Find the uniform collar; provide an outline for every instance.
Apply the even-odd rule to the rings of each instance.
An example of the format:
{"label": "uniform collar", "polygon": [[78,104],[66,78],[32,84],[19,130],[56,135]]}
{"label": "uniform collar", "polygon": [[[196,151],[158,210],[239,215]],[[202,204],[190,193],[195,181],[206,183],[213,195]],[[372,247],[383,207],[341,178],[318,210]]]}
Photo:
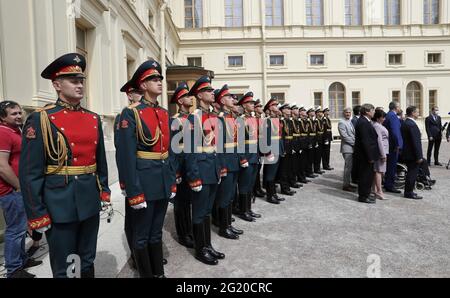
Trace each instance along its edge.
{"label": "uniform collar", "polygon": [[154,103],[151,102],[146,99],[144,98],[146,97],[142,97],[141,102],[153,108],[157,108],[159,107],[159,103],[158,102]]}
{"label": "uniform collar", "polygon": [[76,105],[72,105],[60,99],[58,99],[56,103],[56,105],[60,106],[67,109],[71,111],[80,111],[82,108],[80,103],[79,103]]}

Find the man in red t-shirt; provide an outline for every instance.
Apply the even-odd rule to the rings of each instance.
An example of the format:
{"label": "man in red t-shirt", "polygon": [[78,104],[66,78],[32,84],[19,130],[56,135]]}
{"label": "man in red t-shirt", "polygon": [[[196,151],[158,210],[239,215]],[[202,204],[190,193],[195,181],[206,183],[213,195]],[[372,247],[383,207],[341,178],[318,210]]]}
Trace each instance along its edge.
{"label": "man in red t-shirt", "polygon": [[5,237],[5,261],[8,278],[31,278],[35,276],[27,272],[23,269],[37,265],[42,263],[42,261],[36,261],[32,259],[28,259],[25,250],[25,241],[27,226],[27,219],[22,198],[18,176],[18,172],[21,149],[22,108],[17,103],[10,101],[0,102],[0,208],[2,208],[6,224]]}

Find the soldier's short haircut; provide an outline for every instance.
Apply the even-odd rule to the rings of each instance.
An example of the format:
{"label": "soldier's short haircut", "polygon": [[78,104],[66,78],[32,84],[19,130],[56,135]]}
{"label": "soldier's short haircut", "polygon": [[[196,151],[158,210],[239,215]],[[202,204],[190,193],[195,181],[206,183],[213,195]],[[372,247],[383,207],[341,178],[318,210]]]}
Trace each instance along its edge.
{"label": "soldier's short haircut", "polygon": [[395,101],[392,101],[389,105],[389,109],[390,111],[394,110],[398,105],[399,107],[399,103]]}
{"label": "soldier's short haircut", "polygon": [[406,111],[406,115],[408,116],[412,116],[412,115],[417,109],[417,107],[415,106],[411,106],[407,108]]}
{"label": "soldier's short haircut", "polygon": [[365,115],[372,110],[376,109],[375,108],[372,104],[363,104],[361,108],[360,113],[361,115]]}
{"label": "soldier's short haircut", "polygon": [[6,100],[1,102],[0,103],[0,118],[6,118],[8,115],[7,109],[11,109],[16,107],[20,107],[20,106],[17,102]]}
{"label": "soldier's short haircut", "polygon": [[361,105],[356,105],[353,109],[353,113],[355,116],[359,116],[360,115]]}

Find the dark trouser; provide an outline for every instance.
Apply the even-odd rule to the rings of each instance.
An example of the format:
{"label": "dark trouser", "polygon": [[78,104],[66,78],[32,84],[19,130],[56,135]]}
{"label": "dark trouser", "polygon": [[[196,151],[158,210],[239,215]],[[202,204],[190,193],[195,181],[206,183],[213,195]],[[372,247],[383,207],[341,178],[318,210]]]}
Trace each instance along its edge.
{"label": "dark trouser", "polygon": [[329,144],[324,144],[322,147],[322,162],[323,168],[330,168],[330,158],[331,146],[331,142],[327,143]]}
{"label": "dark trouser", "polygon": [[128,200],[125,200],[125,211],[124,228],[125,236],[130,250],[131,252],[133,248],[133,244],[132,235],[133,235],[132,228],[131,214],[133,209],[131,207],[129,204]]}
{"label": "dark trouser", "polygon": [[[98,230],[99,228],[99,214],[92,217],[80,222],[68,223],[52,223],[52,227],[46,232],[46,236],[49,248],[50,263],[54,278],[68,278],[67,273],[72,274],[69,268],[79,256],[81,263],[81,268],[76,268],[81,274],[89,271],[93,268],[96,255]],[[75,258],[70,258],[71,255]]]}
{"label": "dark trouser", "polygon": [[398,152],[393,151],[395,152],[390,152],[387,156],[387,165],[384,184],[385,189],[391,190],[394,189],[395,180],[396,176],[398,159]]}
{"label": "dark trouser", "polygon": [[359,176],[358,178],[359,173],[358,162],[354,154],[353,156],[353,160],[351,174],[351,179],[352,183],[358,184],[359,180]]}
{"label": "dark trouser", "polygon": [[304,179],[306,178],[307,171],[308,155],[308,151],[305,149],[303,149],[301,153],[299,155],[299,170],[298,174],[299,178]]}
{"label": "dark trouser", "polygon": [[308,175],[312,175],[314,172],[314,148],[311,148],[306,150],[306,154],[307,158],[306,163],[306,174]]}
{"label": "dark trouser", "polygon": [[322,153],[323,145],[321,144],[319,144],[317,148],[314,148],[314,172],[316,172],[316,173],[320,171],[321,160],[322,158]]}
{"label": "dark trouser", "polygon": [[40,241],[42,238],[43,234],[38,232],[34,230],[33,229],[31,236],[32,240],[35,241]]}
{"label": "dark trouser", "polygon": [[300,171],[300,155],[299,153],[295,153],[292,157],[292,173],[290,177],[290,181],[295,183],[297,180],[301,178]]}
{"label": "dark trouser", "polygon": [[226,177],[223,177],[221,183],[218,187],[217,193],[218,195],[218,204],[219,208],[227,208],[232,203],[235,198],[235,189],[237,184],[238,178],[238,172],[228,172]]}
{"label": "dark trouser", "polygon": [[282,191],[289,190],[290,190],[290,175],[292,171],[292,154],[287,154],[283,157],[281,157],[279,169],[280,173],[280,183]]}
{"label": "dark trouser", "polygon": [[184,181],[178,185],[177,194],[174,199],[174,216],[175,224],[177,235],[181,238],[185,237],[192,234],[191,204],[191,191],[188,184]]}
{"label": "dark trouser", "polygon": [[192,220],[193,224],[199,224],[204,222],[205,218],[210,217],[215,198],[218,185],[216,184],[203,184],[201,192],[196,192],[192,191],[191,196],[192,194]]}
{"label": "dark trouser", "polygon": [[358,188],[359,198],[362,199],[367,199],[370,195],[373,182],[374,178],[374,171],[373,164],[369,163],[370,162],[361,160],[357,160],[357,164],[359,169],[358,175],[359,179],[358,184]]}
{"label": "dark trouser", "polygon": [[248,164],[250,165],[246,168],[241,168],[241,169],[239,173],[238,183],[239,189],[239,194],[248,194],[252,192],[254,183],[256,178],[256,172],[258,168],[258,164]]}
{"label": "dark trouser", "polygon": [[427,155],[427,159],[430,164],[431,162],[431,156],[433,148],[434,145],[434,159],[435,163],[438,163],[439,161],[439,151],[442,139],[443,138],[435,138],[437,139],[433,139],[433,141],[429,141],[428,146]]}
{"label": "dark trouser", "polygon": [[147,201],[147,208],[136,210],[131,210],[131,218],[133,229],[132,237],[133,241],[133,249],[144,249],[150,244],[155,244],[162,241],[162,230],[168,205],[168,199],[161,199],[163,200]]}
{"label": "dark trouser", "polygon": [[262,165],[260,162],[257,167],[256,176],[253,189],[254,189],[254,193],[257,190],[261,190],[261,177],[260,173],[261,171]]}
{"label": "dark trouser", "polygon": [[417,177],[420,165],[416,163],[418,162],[413,161],[411,162],[407,162],[407,164],[408,171],[406,176],[404,196],[412,195],[414,191],[415,184]]}

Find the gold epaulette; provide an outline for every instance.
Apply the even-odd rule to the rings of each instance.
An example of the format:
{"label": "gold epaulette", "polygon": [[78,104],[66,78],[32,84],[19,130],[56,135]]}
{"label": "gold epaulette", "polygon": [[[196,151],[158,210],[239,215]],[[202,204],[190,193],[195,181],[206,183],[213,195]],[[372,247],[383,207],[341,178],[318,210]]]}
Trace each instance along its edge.
{"label": "gold epaulette", "polygon": [[54,108],[57,106],[54,104],[49,104],[51,105],[47,105],[43,107],[39,108],[38,108],[34,111],[39,113],[40,112],[49,110]]}
{"label": "gold epaulette", "polygon": [[133,109],[137,107],[141,104],[140,102],[137,102],[133,103],[128,106],[128,109]]}

